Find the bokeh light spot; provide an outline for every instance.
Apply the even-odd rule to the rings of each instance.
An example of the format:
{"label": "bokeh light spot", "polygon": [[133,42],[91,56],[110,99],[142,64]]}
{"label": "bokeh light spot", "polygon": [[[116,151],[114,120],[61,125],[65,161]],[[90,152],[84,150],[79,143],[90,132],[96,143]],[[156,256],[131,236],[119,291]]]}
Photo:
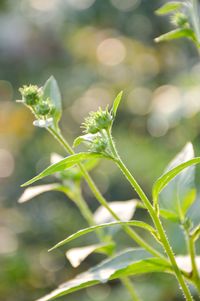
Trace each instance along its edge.
{"label": "bokeh light spot", "polygon": [[155,137],[159,137],[164,136],[167,132],[169,128],[169,124],[167,120],[168,119],[163,118],[163,116],[155,115],[151,115],[147,122],[147,128],[151,136]]}
{"label": "bokeh light spot", "polygon": [[90,8],[95,2],[95,0],[68,0],[68,3],[73,7],[76,9],[80,10],[84,10]]}
{"label": "bokeh light spot", "polygon": [[46,0],[30,0],[30,5],[35,9],[36,9],[40,11],[51,11],[55,9],[56,9],[57,5],[59,1],[60,0],[50,0],[52,1]]}
{"label": "bokeh light spot", "polygon": [[112,66],[118,65],[119,64],[125,59],[126,55],[126,49],[123,43],[123,42],[118,39],[114,38],[109,38],[102,41],[97,48],[97,57],[100,62],[105,65]]}
{"label": "bokeh light spot", "polygon": [[135,8],[140,4],[140,0],[110,0],[110,1],[114,7],[118,9],[118,10],[125,11],[123,12],[129,11]]}
{"label": "bokeh light spot", "polygon": [[0,80],[0,101],[11,101],[12,99],[13,93],[13,89],[11,85],[8,81]]}
{"label": "bokeh light spot", "polygon": [[17,239],[15,233],[8,228],[6,227],[0,227],[0,254],[4,254],[11,253],[15,252],[17,250],[18,244]]}
{"label": "bokeh light spot", "polygon": [[4,149],[0,149],[0,178],[5,178],[9,177],[13,173],[15,164],[13,155],[8,150]]}
{"label": "bokeh light spot", "polygon": [[150,112],[150,105],[152,94],[151,90],[144,87],[137,87],[129,93],[127,100],[127,104],[128,108],[132,113],[140,115],[144,115]]}

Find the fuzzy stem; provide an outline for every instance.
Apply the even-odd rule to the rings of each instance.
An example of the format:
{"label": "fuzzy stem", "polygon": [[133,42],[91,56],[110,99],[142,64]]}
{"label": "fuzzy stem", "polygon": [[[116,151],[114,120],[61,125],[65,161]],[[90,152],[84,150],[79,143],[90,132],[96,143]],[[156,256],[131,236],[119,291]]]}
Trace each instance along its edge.
{"label": "fuzzy stem", "polygon": [[197,289],[200,295],[200,277],[197,266],[195,258],[196,257],[196,253],[195,242],[192,235],[190,234],[188,229],[185,229],[185,235],[187,243],[189,255],[190,255],[192,270],[192,279],[194,282]]}
{"label": "fuzzy stem", "polygon": [[144,192],[133,176],[124,164],[119,156],[114,143],[112,139],[111,132],[107,131],[110,145],[112,149],[114,155],[116,159],[115,160],[116,163],[120,169],[137,193],[143,202],[149,213],[152,219],[160,237],[164,251],[165,251],[171,263],[176,276],[182,290],[187,301],[193,301],[193,298],[191,294],[183,276],[177,264],[171,247],[161,222],[154,208],[151,204],[149,200]]}

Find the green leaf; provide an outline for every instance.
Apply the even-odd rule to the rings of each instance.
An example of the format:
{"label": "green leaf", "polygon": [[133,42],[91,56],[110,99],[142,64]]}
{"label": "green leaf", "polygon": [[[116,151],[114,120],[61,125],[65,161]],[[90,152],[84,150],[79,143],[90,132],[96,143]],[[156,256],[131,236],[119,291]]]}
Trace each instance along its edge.
{"label": "green leaf", "polygon": [[195,169],[194,165],[200,163],[200,158],[194,158],[194,153],[192,144],[188,143],[184,148],[175,158],[168,166],[165,173],[156,181],[153,187],[153,196],[154,204],[157,204],[159,197],[160,208],[165,212],[171,213],[174,219],[182,220],[184,217],[187,211],[194,201],[195,197],[194,183]]}
{"label": "green leaf", "polygon": [[108,254],[112,254],[115,244],[111,243],[107,244],[103,244],[102,242],[102,244],[98,244],[92,245],[76,248],[71,249],[66,252],[66,256],[74,268],[78,267],[88,256],[94,252],[99,253]]}
{"label": "green leaf", "polygon": [[179,9],[180,9],[183,4],[183,3],[176,1],[171,1],[173,2],[169,2],[165,4],[155,11],[156,14],[159,15],[163,15],[170,14],[170,13],[175,11]]}
{"label": "green leaf", "polygon": [[38,175],[33,178],[22,185],[22,187],[29,185],[45,177],[53,174],[67,169],[83,161],[91,159],[100,158],[110,158],[98,153],[79,153],[71,156],[69,156],[58,162],[48,167]]}
{"label": "green leaf", "polygon": [[50,191],[56,190],[58,191],[62,190],[62,186],[58,184],[54,183],[56,184],[53,184],[41,185],[27,188],[20,197],[18,201],[19,203],[23,203],[28,201],[37,196],[45,192]]}
{"label": "green leaf", "polygon": [[124,222],[120,221],[118,222],[114,222],[97,225],[87,228],[80,230],[77,232],[71,235],[65,239],[58,243],[50,249],[48,250],[51,251],[68,243],[82,236],[95,231],[99,229],[105,228],[118,225],[125,226],[133,226],[141,228],[146,230],[152,233],[152,235],[155,231],[153,227],[148,224],[145,223],[140,221],[134,221]]}
{"label": "green leaf", "polygon": [[120,104],[123,93],[123,91],[121,91],[116,97],[115,99],[111,110],[111,113],[115,119],[116,115],[119,105]]}
{"label": "green leaf", "polygon": [[110,280],[131,275],[139,275],[147,273],[158,272],[171,272],[169,263],[168,265],[165,260],[158,258],[153,258],[147,252],[142,249],[128,249],[112,258],[109,258],[93,268],[79,275],[73,279],[60,285],[57,289],[37,301],[47,301],[79,290],[88,287],[95,285],[99,283],[104,283]]}
{"label": "green leaf", "polygon": [[51,76],[46,82],[44,86],[43,87],[43,91],[44,99],[50,98],[49,99],[52,103],[54,107],[54,121],[56,125],[59,121],[61,117],[62,111],[62,107],[61,96],[59,88],[57,82],[53,76]]}
{"label": "green leaf", "polygon": [[186,28],[179,28],[174,30],[173,30],[160,36],[156,38],[155,37],[155,42],[160,42],[172,40],[177,39],[184,38],[188,38],[192,40],[196,43],[196,38],[195,34],[192,29]]}

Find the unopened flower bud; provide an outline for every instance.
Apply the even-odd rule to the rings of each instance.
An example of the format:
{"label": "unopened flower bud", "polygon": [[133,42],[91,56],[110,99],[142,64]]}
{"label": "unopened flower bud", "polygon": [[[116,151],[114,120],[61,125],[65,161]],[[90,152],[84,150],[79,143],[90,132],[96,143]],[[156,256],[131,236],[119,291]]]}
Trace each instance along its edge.
{"label": "unopened flower bud", "polygon": [[94,139],[91,145],[90,150],[93,152],[102,153],[106,150],[107,146],[107,141],[99,137],[98,137]]}
{"label": "unopened flower bud", "polygon": [[49,112],[50,114],[52,108],[51,107],[49,103],[50,102],[44,101],[46,102],[39,103],[35,108],[35,113],[38,115],[45,116],[49,115]]}

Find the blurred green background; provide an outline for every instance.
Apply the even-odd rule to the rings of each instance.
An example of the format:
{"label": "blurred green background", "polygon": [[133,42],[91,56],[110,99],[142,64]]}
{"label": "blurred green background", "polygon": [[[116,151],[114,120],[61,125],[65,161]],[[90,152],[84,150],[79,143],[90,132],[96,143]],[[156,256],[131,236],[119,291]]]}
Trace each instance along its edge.
{"label": "blurred green background", "polygon": [[[47,78],[52,74],[57,78],[63,97],[63,114],[61,126],[65,135],[70,142],[81,133],[80,124],[89,111],[111,104],[115,96],[120,90],[124,90],[123,99],[114,128],[114,136],[122,157],[134,173],[148,195],[150,195],[153,182],[157,178],[174,155],[190,140],[194,143],[196,154],[200,154],[200,61],[196,50],[189,42],[184,40],[156,45],[152,39],[171,28],[167,19],[155,16],[154,11],[165,1],[132,0],[0,0],[0,7],[0,301],[22,301],[33,300],[55,288],[58,284],[101,261],[105,257],[98,255],[92,255],[77,269],[73,269],[65,257],[66,247],[48,255],[47,249],[64,237],[87,225],[75,205],[60,193],[46,193],[23,205],[16,203],[23,191],[19,186],[48,165],[51,152],[56,152],[64,156],[64,152],[45,130],[32,127],[33,115],[24,107],[14,101],[20,97],[18,88],[24,84],[31,84],[43,85]],[[144,300],[155,301],[183,300],[174,277],[157,274],[134,278],[136,288]],[[129,199],[136,196],[117,169],[111,163],[103,162],[93,173],[98,185],[109,201]],[[84,290],[62,298],[59,300],[103,301],[131,300],[118,281],[114,281],[106,285]],[[171,234],[175,253],[184,254],[185,248],[183,239],[176,227],[168,225],[168,230]],[[84,194],[93,212],[99,205],[84,184]],[[134,244],[121,232],[116,241],[120,249]],[[88,236],[83,240],[78,241],[72,245],[78,247],[82,241],[85,245],[95,241],[94,237]],[[137,210],[136,218],[147,218],[142,210]],[[48,178],[41,183],[48,183],[52,180]],[[198,210],[195,218],[199,220]]]}

